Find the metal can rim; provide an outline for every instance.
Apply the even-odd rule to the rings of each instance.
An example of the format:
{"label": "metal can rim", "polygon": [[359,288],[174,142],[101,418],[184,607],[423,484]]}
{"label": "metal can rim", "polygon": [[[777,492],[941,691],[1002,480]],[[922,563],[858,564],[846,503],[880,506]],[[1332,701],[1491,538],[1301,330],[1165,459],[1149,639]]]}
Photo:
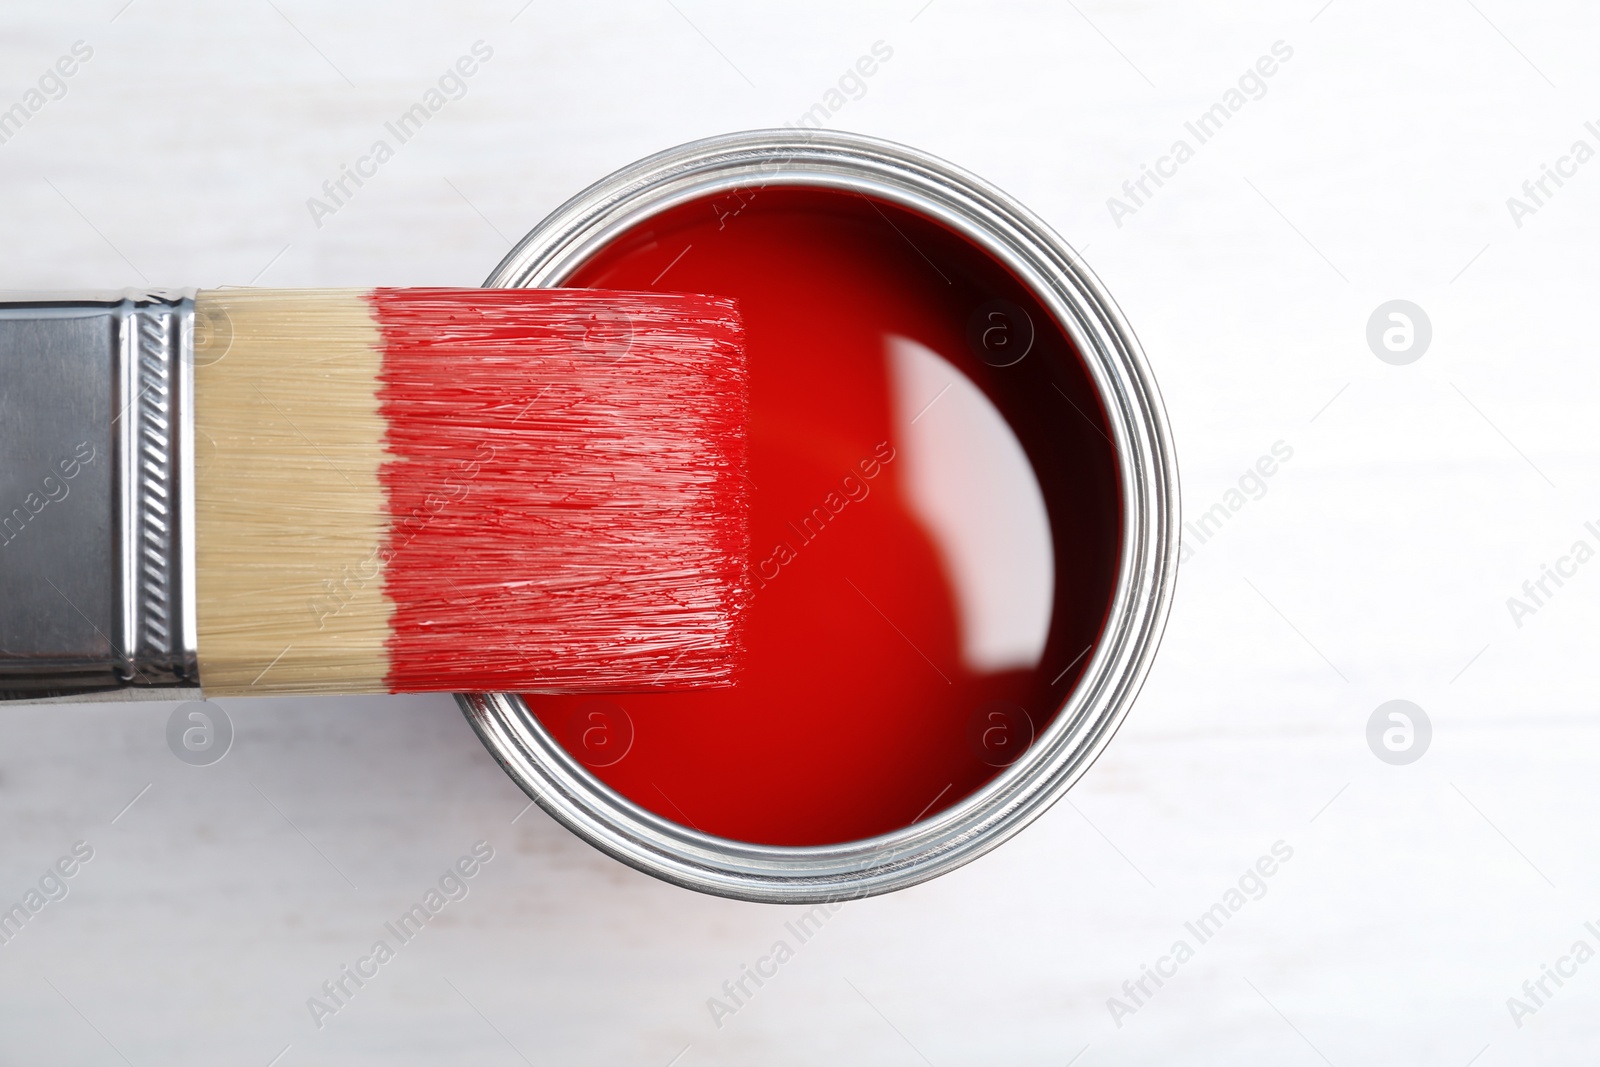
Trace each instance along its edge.
{"label": "metal can rim", "polygon": [[1149,670],[1170,608],[1178,565],[1180,530],[1178,478],[1172,440],[1161,398],[1137,339],[1113,299],[1075,251],[1035,214],[982,179],[927,153],[889,141],[836,131],[770,128],[723,135],[667,149],[605,177],[555,210],[523,238],[486,280],[485,287],[557,286],[597,249],[646,218],[684,202],[727,191],[767,186],[824,186],[880,197],[941,222],[1005,262],[1056,317],[1080,351],[1107,411],[1120,468],[1124,517],[1118,579],[1105,629],[1079,682],[1050,725],[1021,757],[986,786],[937,815],[875,838],[822,846],[765,846],[715,837],[672,822],[636,805],[600,782],[543,728],[517,693],[457,694],[465,716],[502,767],[537,804],[579,837],[630,866],[674,884],[723,897],[771,903],[837,902],[905,888],[958,867],[1000,845],[1052,806],[1092,764],[1121,725]]}

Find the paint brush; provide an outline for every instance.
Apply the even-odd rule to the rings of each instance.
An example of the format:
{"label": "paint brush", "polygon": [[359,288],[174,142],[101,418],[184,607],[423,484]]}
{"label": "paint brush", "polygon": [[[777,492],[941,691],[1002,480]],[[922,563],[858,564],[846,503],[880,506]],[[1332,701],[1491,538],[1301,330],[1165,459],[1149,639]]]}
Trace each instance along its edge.
{"label": "paint brush", "polygon": [[169,699],[199,685],[207,695],[509,690],[545,693],[727,685],[736,665],[747,584],[746,377],[741,324],[733,301],[700,295],[565,290],[437,289],[307,290],[226,289],[0,297],[0,697],[34,699],[101,693]]}

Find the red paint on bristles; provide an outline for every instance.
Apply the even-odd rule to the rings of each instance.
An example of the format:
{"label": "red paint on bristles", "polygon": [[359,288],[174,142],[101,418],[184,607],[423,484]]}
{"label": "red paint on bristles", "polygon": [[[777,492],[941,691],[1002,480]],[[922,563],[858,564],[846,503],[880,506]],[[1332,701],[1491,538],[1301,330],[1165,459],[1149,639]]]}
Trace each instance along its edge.
{"label": "red paint on bristles", "polygon": [[740,320],[733,300],[699,295],[556,290],[375,289],[370,295],[384,343],[379,401],[387,425],[386,460],[380,472],[392,523],[382,554],[385,590],[394,603],[387,686],[394,692],[447,690],[576,691],[710,686],[730,683],[737,663],[748,557],[746,450],[747,377]]}

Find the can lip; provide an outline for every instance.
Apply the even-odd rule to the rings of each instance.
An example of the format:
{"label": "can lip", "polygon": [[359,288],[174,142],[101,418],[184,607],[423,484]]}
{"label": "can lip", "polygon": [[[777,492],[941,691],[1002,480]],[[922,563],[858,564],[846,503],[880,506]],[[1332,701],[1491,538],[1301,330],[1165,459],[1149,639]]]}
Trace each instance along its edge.
{"label": "can lip", "polygon": [[468,720],[500,764],[536,803],[577,835],[628,865],[680,886],[730,898],[773,903],[835,902],[902,889],[953,869],[1000,845],[1049,808],[1087,770],[1118,729],[1144,681],[1160,640],[1175,586],[1180,535],[1178,476],[1171,435],[1157,387],[1134,334],[1114,301],[1075,251],[1031,211],[985,181],[928,153],[884,140],[834,131],[770,128],[716,136],[665,150],[605,177],[555,210],[517,244],[484,283],[489,287],[558,285],[599,248],[643,220],[679,204],[736,188],[818,186],[870,194],[941,222],[1005,263],[1054,315],[1078,348],[1107,412],[1119,463],[1124,519],[1117,584],[1105,627],[1082,676],[1049,727],[1019,759],[979,791],[932,817],[879,837],[825,846],[765,846],[706,835],[645,810],[604,785],[555,741],[516,693],[457,694]]}

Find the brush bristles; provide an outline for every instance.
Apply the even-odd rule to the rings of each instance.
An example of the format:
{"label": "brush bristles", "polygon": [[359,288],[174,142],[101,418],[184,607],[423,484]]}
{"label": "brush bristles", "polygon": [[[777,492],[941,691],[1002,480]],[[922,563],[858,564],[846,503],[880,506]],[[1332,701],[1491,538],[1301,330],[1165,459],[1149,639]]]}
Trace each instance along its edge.
{"label": "brush bristles", "polygon": [[364,692],[385,690],[393,604],[385,595],[376,557],[388,530],[388,509],[380,478],[386,430],[377,395],[383,362],[382,341],[374,317],[358,291],[203,290],[197,298],[196,399],[197,614],[202,685],[213,694],[322,691]]}
{"label": "brush bristles", "polygon": [[506,689],[563,692],[717,685],[732,679],[746,590],[745,372],[739,323],[732,302],[708,297],[559,290],[203,291],[197,301],[197,552],[201,682],[216,694]]}

